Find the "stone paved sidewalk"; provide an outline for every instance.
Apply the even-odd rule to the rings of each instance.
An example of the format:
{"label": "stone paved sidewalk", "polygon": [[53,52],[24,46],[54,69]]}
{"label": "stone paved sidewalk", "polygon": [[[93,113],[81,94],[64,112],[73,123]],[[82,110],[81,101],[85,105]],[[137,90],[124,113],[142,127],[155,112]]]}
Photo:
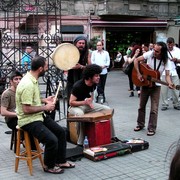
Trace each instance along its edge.
{"label": "stone paved sidewalk", "polygon": [[[170,154],[166,157],[167,152],[171,144],[178,139],[180,135],[179,131],[180,123],[179,117],[180,111],[174,110],[171,104],[169,110],[165,111],[159,110],[158,126],[156,135],[152,137],[146,136],[147,130],[145,129],[139,132],[134,132],[133,129],[136,125],[137,112],[139,100],[135,91],[135,97],[129,97],[128,87],[128,77],[121,71],[112,71],[108,74],[106,89],[106,96],[109,106],[115,109],[114,120],[116,134],[119,139],[128,139],[133,137],[146,139],[150,144],[150,149],[123,156],[115,157],[110,159],[97,162],[94,162],[84,158],[76,162],[76,168],[72,169],[66,169],[64,174],[56,175],[44,173],[37,158],[33,163],[33,176],[30,177],[26,162],[20,160],[18,173],[14,173],[15,155],[9,148],[11,135],[4,133],[10,129],[8,129],[2,117],[0,117],[0,179],[17,179],[21,180],[26,179],[56,179],[60,179],[64,180],[68,179],[79,180],[93,179],[98,180],[104,180],[108,179],[115,180],[167,180],[171,155]],[[148,103],[146,121],[148,121],[149,109],[149,105]],[[66,124],[65,120],[58,122],[62,125]]]}

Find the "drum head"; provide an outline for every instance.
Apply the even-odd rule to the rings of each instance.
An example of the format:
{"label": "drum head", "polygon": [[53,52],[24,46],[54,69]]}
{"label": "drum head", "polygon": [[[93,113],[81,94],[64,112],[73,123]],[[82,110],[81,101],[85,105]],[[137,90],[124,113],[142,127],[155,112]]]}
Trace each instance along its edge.
{"label": "drum head", "polygon": [[67,43],[63,43],[59,45],[58,45],[54,51],[52,55],[52,58],[54,63],[56,67],[62,70],[66,70],[65,71],[70,69],[75,66],[78,62],[80,57],[79,51],[73,44]]}

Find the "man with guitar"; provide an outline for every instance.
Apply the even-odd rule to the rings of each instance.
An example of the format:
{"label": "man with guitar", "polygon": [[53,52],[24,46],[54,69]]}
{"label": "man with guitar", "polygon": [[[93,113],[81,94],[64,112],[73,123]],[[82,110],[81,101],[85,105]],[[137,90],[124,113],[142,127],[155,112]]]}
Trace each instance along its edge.
{"label": "man with guitar", "polygon": [[[152,136],[156,133],[157,123],[158,114],[158,110],[160,95],[161,86],[158,82],[159,82],[160,76],[165,69],[166,76],[166,80],[170,89],[174,88],[174,87],[171,80],[169,72],[170,68],[170,64],[168,59],[167,48],[166,44],[163,42],[157,42],[154,47],[153,51],[149,51],[145,53],[141,56],[134,60],[134,72],[137,72],[132,74],[134,83],[136,85],[142,86],[141,88],[140,103],[138,111],[137,125],[134,129],[134,131],[138,131],[142,130],[145,126],[146,106],[149,96],[151,100],[151,107],[148,126],[147,128],[148,130],[147,134],[148,136]],[[142,63],[146,60],[147,64]]]}
{"label": "man with guitar", "polygon": [[[174,85],[179,85],[179,78],[176,69],[176,62],[178,67],[178,62],[180,62],[180,49],[176,47],[175,46],[174,38],[170,37],[167,40],[168,53],[168,57],[169,59],[171,64],[171,68],[170,73],[171,79]],[[162,106],[161,110],[165,110],[164,111],[168,109],[168,87],[164,86],[162,86],[161,91]],[[178,99],[179,99],[179,91],[175,89],[173,89],[171,95],[172,93],[173,103],[174,109],[179,110],[180,110],[180,103]],[[165,72],[163,72],[162,77],[163,82],[165,79]]]}

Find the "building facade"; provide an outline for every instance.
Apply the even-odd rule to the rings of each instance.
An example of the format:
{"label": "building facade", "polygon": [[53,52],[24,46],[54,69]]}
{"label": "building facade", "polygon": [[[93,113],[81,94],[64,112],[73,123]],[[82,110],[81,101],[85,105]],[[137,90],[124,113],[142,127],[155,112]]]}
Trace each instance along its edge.
{"label": "building facade", "polygon": [[72,42],[74,37],[79,34],[83,34],[88,37],[89,40],[96,39],[94,40],[100,39],[104,41],[105,48],[110,52],[112,56],[119,50],[123,52],[132,41],[135,41],[140,43],[147,42],[165,41],[167,37],[171,36],[175,39],[177,44],[180,44],[180,0],[55,0],[36,0],[32,1],[26,0],[1,0],[0,5],[0,44],[1,54],[0,52],[1,65],[5,64],[10,61],[15,63],[20,62],[21,56],[24,50],[25,46],[30,45],[34,48],[37,54],[45,56],[50,59],[54,48],[60,43],[65,42]]}

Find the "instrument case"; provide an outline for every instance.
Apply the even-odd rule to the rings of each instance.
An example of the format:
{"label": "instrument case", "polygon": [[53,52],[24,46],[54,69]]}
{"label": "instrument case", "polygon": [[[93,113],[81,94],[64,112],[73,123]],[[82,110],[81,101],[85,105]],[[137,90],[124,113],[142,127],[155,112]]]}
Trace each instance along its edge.
{"label": "instrument case", "polygon": [[124,143],[130,145],[131,149],[132,154],[134,152],[136,152],[148,149],[149,147],[149,142],[146,141],[142,139],[137,138],[133,138],[131,139],[122,141],[122,143]]}
{"label": "instrument case", "polygon": [[120,156],[131,153],[131,147],[130,145],[125,143],[121,143],[117,142],[118,143],[113,143],[105,145],[93,147],[85,150],[83,152],[85,157],[93,161],[98,161],[108,159],[113,157]]}
{"label": "instrument case", "polygon": [[145,141],[146,140],[136,138],[132,138],[132,139],[121,141],[114,143],[109,144],[100,146],[92,147],[83,151],[85,157],[93,161],[98,161],[108,159],[113,157],[120,156],[127,154],[129,154],[140,151],[145,150],[149,148],[149,142]]}

